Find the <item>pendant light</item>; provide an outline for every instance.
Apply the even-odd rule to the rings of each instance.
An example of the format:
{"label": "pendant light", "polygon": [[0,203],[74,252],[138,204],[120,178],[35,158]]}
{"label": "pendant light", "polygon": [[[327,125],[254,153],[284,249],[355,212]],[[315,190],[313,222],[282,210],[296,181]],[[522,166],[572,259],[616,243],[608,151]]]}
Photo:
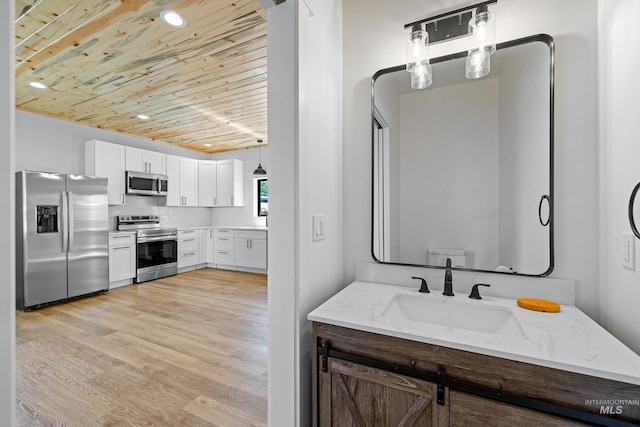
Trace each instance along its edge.
{"label": "pendant light", "polygon": [[[267,171],[262,167],[261,162],[261,149],[260,145],[258,145],[259,153],[259,164],[252,174],[257,175],[267,175]],[[258,139],[256,143],[260,144],[264,141],[262,139]]]}

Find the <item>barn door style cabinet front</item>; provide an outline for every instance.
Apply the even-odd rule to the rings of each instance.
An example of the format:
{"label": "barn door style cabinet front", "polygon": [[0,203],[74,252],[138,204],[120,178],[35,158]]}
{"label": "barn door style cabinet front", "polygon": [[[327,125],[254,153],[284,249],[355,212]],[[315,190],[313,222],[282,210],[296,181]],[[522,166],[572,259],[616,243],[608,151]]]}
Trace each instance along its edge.
{"label": "barn door style cabinet front", "polygon": [[313,322],[313,425],[317,427],[351,426],[368,427],[413,426],[583,426],[589,425],[628,426],[637,425],[640,420],[640,406],[626,406],[622,414],[602,413],[601,407],[588,403],[604,393],[612,400],[638,400],[640,386],[525,363],[321,323]]}

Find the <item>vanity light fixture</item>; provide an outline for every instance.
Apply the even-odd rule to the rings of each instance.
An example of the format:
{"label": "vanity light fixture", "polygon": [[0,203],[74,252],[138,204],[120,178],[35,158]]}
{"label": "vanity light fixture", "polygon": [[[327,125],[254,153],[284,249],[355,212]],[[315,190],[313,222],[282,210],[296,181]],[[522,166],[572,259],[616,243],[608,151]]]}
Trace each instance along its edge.
{"label": "vanity light fixture", "polygon": [[261,162],[261,149],[260,145],[263,141],[261,138],[257,140],[259,152],[259,164],[255,170],[253,172],[254,175],[267,175],[267,171],[262,167]]}
{"label": "vanity light fixture", "polygon": [[186,26],[186,19],[176,12],[168,10],[163,10],[160,14],[161,19],[167,24],[171,26],[176,28],[180,28]]}
{"label": "vanity light fixture", "polygon": [[149,118],[150,117],[144,114],[138,114],[136,117],[142,120],[148,120]]}
{"label": "vanity light fixture", "polygon": [[406,70],[411,73],[411,86],[415,89],[424,89],[432,83],[432,73],[428,50],[429,43],[436,43],[468,36],[469,44],[465,73],[467,77],[473,79],[482,77],[490,72],[490,56],[496,51],[495,14],[488,10],[488,5],[497,3],[499,0],[489,0],[435,16],[406,24],[404,29],[409,29],[409,35],[406,42]]}
{"label": "vanity light fixture", "polygon": [[34,88],[43,89],[47,89],[48,87],[48,86],[40,82],[37,82],[31,81],[27,83]]}
{"label": "vanity light fixture", "polygon": [[472,79],[483,77],[490,72],[490,57],[496,50],[495,14],[489,11],[486,5],[482,5],[477,8],[475,15],[469,20],[468,29],[469,35],[468,39],[469,43],[468,54],[466,60],[466,77]]}
{"label": "vanity light fixture", "polygon": [[431,85],[432,81],[431,65],[429,62],[428,45],[429,41],[429,33],[422,28],[422,24],[413,24],[410,33],[406,41],[406,52],[407,58],[406,69],[411,75],[411,87],[414,89],[424,89]]}

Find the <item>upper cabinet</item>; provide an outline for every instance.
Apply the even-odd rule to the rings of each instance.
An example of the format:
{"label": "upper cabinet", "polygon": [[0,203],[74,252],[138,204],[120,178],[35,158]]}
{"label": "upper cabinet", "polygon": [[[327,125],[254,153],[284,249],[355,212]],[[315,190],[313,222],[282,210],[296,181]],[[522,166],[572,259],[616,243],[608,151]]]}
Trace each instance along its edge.
{"label": "upper cabinet", "polygon": [[171,155],[166,155],[166,174],[168,177],[168,185],[167,206],[198,206],[198,160],[180,157]]}
{"label": "upper cabinet", "polygon": [[244,206],[244,179],[243,175],[244,165],[243,161],[235,159],[221,160],[199,160],[177,156],[96,140],[85,142],[85,174],[108,178],[108,195],[109,205],[125,205],[126,184],[125,179],[125,171],[146,172],[168,176],[168,185],[167,206],[191,206],[214,207]]}
{"label": "upper cabinet", "polygon": [[104,177],[108,178],[108,205],[124,205],[125,201],[125,146],[97,140],[85,141],[85,174],[92,176]]}
{"label": "upper cabinet", "polygon": [[212,161],[213,160],[199,161],[199,206],[212,207],[244,206],[243,163],[241,160],[233,159],[228,160]]}
{"label": "upper cabinet", "polygon": [[217,196],[215,206],[244,206],[244,196],[243,175],[244,165],[242,160],[232,159],[222,160],[217,162]]}
{"label": "upper cabinet", "polygon": [[198,198],[199,206],[208,207],[216,206],[217,192],[217,169],[218,161],[207,160],[205,161],[199,161],[198,174],[198,179],[199,183],[198,190]]}
{"label": "upper cabinet", "polygon": [[126,160],[126,170],[132,171],[143,172],[165,175],[167,174],[167,155],[162,153],[126,146],[125,148]]}

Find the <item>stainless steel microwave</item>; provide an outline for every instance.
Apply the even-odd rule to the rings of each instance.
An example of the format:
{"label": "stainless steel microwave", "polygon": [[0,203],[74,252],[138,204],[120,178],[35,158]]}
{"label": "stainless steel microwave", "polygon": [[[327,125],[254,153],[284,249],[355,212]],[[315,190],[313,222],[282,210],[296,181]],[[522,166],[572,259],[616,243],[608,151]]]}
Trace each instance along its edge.
{"label": "stainless steel microwave", "polygon": [[126,190],[127,194],[153,196],[167,196],[168,186],[168,177],[165,175],[147,173],[132,171],[126,171]]}

